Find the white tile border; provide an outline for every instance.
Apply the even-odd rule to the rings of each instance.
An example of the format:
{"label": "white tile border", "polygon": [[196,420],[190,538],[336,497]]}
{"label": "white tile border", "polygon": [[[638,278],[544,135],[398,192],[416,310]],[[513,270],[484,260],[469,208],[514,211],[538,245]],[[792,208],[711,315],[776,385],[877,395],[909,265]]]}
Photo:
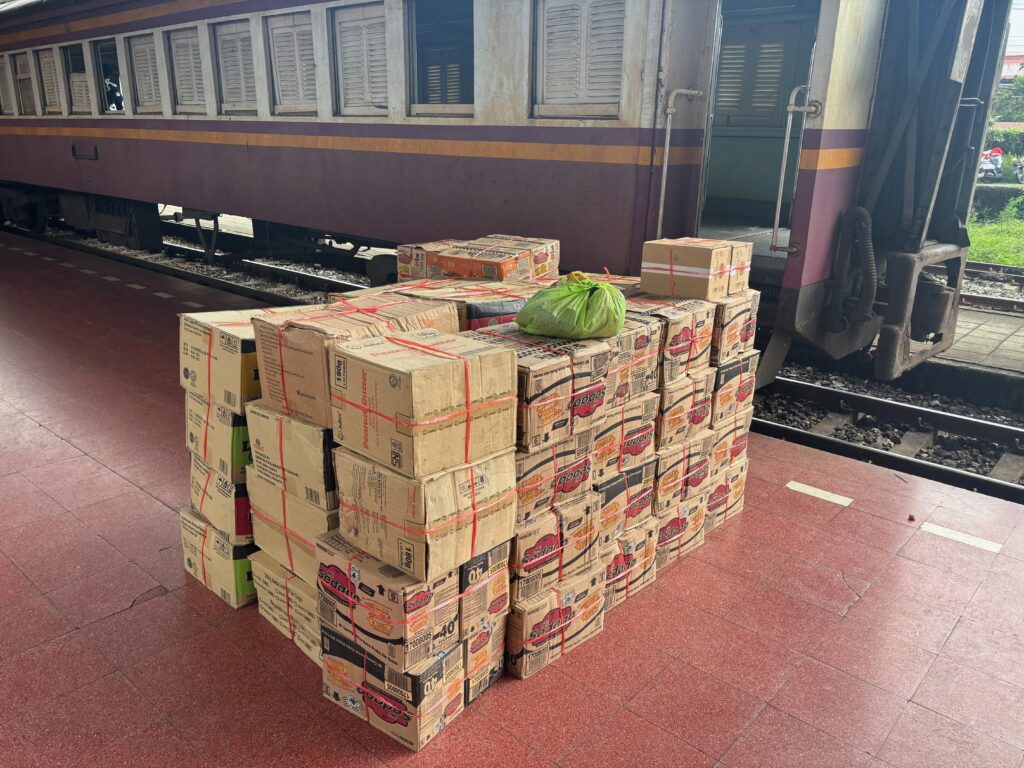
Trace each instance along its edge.
{"label": "white tile border", "polygon": [[993,553],[1000,553],[1003,544],[968,534],[949,528],[928,522],[924,522],[920,527],[920,530],[945,538],[975,547]]}
{"label": "white tile border", "polygon": [[785,487],[792,490],[842,506],[850,506],[854,500],[850,498],[821,489],[796,481],[788,481]]}

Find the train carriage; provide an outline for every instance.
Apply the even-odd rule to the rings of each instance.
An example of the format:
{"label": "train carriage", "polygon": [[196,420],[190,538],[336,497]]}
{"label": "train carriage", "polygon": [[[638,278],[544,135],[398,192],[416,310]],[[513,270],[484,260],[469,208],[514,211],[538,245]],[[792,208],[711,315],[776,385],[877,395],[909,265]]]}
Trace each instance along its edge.
{"label": "train carriage", "polygon": [[770,378],[794,340],[837,358],[870,348],[880,378],[890,378],[951,344],[974,176],[1008,21],[1009,0],[342,0],[302,4],[279,0],[15,1],[0,4],[0,203],[5,218],[22,227],[40,228],[51,215],[141,248],[160,242],[156,203],[251,217],[268,238],[329,233],[359,242],[393,244],[506,231],[560,238],[564,267],[637,273],[641,242],[663,234],[750,240],[754,245],[753,283],[765,292],[759,323],[773,332],[760,379]]}

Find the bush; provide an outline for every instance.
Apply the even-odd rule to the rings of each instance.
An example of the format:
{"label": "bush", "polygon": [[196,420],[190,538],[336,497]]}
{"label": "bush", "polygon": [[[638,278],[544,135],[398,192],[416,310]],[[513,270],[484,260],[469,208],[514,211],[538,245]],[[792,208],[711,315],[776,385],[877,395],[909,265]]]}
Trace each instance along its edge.
{"label": "bush", "polygon": [[987,132],[985,150],[997,146],[1004,151],[1004,177],[1007,177],[1007,166],[1012,173],[1012,160],[1024,156],[1024,129],[991,129]]}
{"label": "bush", "polygon": [[1024,195],[1020,195],[1009,201],[995,219],[990,221],[983,221],[973,213],[968,223],[968,232],[971,242],[969,256],[972,260],[993,263],[1017,265],[1024,265]]}

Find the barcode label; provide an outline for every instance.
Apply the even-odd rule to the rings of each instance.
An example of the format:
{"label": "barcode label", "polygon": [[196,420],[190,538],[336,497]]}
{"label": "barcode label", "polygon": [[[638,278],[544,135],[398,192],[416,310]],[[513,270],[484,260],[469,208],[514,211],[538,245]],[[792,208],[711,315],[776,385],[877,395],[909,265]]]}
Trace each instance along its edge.
{"label": "barcode label", "polygon": [[223,395],[223,399],[225,404],[232,407],[235,407],[237,403],[235,393],[229,390],[225,389]]}
{"label": "barcode label", "polygon": [[384,665],[386,689],[391,693],[404,698],[409,697],[406,687],[407,683],[406,676],[391,665]]}
{"label": "barcode label", "polygon": [[230,593],[226,589],[221,589],[220,592],[221,599],[230,604],[232,601]]}
{"label": "barcode label", "polygon": [[229,474],[229,467],[228,462],[221,458],[219,461],[219,469],[222,474]]}
{"label": "barcode label", "polygon": [[305,497],[307,501],[318,506],[321,504],[321,493],[316,489],[305,487]]}
{"label": "barcode label", "polygon": [[424,641],[415,646],[409,645],[407,648],[408,666],[411,666],[427,658],[431,645],[429,641],[430,632],[424,633]]}

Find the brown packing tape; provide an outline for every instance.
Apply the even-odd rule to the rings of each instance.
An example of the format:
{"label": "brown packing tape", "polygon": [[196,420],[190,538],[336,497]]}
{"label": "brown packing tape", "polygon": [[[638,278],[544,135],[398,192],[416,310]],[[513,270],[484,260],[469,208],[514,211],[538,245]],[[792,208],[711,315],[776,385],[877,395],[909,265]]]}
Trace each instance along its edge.
{"label": "brown packing tape", "polygon": [[720,241],[689,237],[684,238],[649,241],[644,243],[642,255],[640,289],[658,295],[709,300],[713,301],[726,297],[729,289],[732,253],[731,245]]}

